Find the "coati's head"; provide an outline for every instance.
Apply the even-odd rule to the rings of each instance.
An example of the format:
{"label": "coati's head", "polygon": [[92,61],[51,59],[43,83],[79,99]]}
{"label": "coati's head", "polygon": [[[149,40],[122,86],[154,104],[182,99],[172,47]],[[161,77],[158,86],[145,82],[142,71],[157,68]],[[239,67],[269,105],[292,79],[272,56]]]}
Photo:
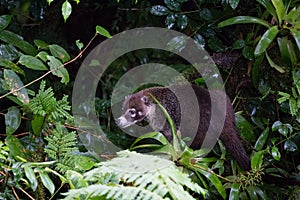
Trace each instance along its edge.
{"label": "coati's head", "polygon": [[152,99],[149,98],[152,98],[148,96],[142,91],[126,97],[125,96],[125,100],[123,104],[122,111],[122,115],[117,119],[116,120],[117,125],[122,128],[125,128],[142,121],[143,120],[148,118],[153,104],[152,103]]}

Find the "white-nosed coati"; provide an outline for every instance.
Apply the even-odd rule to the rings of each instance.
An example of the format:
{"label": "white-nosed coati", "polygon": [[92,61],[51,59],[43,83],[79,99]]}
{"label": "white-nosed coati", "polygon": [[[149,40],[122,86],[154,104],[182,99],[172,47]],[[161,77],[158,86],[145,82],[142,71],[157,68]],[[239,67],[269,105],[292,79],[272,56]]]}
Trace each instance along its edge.
{"label": "white-nosed coati", "polygon": [[[178,100],[177,96],[173,92],[178,91],[183,95],[190,95],[186,92],[189,86],[173,86],[172,89],[165,87],[155,87],[146,89],[131,95],[126,98],[123,104],[123,115],[117,119],[116,122],[121,128],[125,128],[143,120],[146,119],[154,130],[162,132],[170,142],[172,138],[170,127],[167,122],[161,125],[162,118],[159,116],[159,110],[149,94],[150,93],[161,103],[171,117],[176,127],[184,136],[190,130],[182,130],[180,126],[182,113],[181,112],[181,104],[187,103]],[[190,145],[191,148],[196,149],[200,148],[205,137],[211,120],[211,109],[212,105],[211,94],[208,90],[197,86],[192,86],[198,105],[194,110],[193,104],[187,105],[190,109],[189,113],[185,116],[184,125],[186,128],[195,124],[197,125],[195,136]],[[226,147],[244,170],[250,170],[250,161],[242,144],[237,130],[235,124],[235,118],[233,109],[229,99],[226,95],[225,100],[227,102],[218,102],[218,100],[214,100],[219,106],[226,105],[226,114],[223,128],[221,132],[220,138]],[[222,92],[216,90],[213,95],[218,95],[218,92]],[[196,118],[195,112],[200,112]]]}

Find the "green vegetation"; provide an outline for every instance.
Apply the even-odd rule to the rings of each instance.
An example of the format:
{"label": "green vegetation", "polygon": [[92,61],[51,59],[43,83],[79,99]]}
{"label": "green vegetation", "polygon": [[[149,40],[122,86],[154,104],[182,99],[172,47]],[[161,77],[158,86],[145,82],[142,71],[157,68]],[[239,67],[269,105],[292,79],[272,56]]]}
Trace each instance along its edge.
{"label": "green vegetation", "polygon": [[[168,199],[300,199],[300,67],[299,63],[300,37],[300,0],[259,0],[255,1],[227,0],[171,0],[157,1],[145,0],[131,1],[127,0],[99,2],[95,0],[77,1],[14,0],[0,2],[0,185],[0,199]],[[203,149],[194,151],[186,146],[185,141],[175,129],[167,112],[161,107],[172,128],[173,142],[169,143],[160,132],[152,132],[137,138],[126,137],[113,122],[110,102],[111,94],[115,85],[122,75],[135,66],[146,63],[161,63],[172,67],[184,75],[191,83],[204,85],[203,80],[192,68],[190,64],[168,52],[157,50],[142,49],[125,54],[112,63],[101,79],[98,87],[95,105],[100,122],[109,139],[115,144],[126,150],[119,152],[114,158],[104,161],[98,161],[93,154],[87,151],[79,139],[81,128],[75,126],[71,108],[71,93],[74,80],[79,67],[87,53],[101,41],[127,29],[148,26],[164,27],[179,31],[193,38],[200,47],[207,50],[217,65],[225,81],[224,86],[233,103],[236,113],[237,126],[251,160],[251,171],[245,172],[237,165],[220,140],[210,153]],[[153,155],[138,153],[143,151],[151,151]]]}

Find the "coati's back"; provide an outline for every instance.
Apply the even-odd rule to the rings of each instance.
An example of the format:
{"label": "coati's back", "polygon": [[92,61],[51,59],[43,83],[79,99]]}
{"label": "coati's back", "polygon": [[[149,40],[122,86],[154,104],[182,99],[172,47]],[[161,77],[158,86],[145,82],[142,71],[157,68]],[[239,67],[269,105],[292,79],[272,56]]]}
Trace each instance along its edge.
{"label": "coati's back", "polygon": [[[151,93],[161,103],[168,112],[174,122],[176,127],[183,135],[183,137],[189,136],[189,134],[193,134],[191,137],[193,140],[190,145],[191,148],[196,149],[200,149],[206,135],[211,119],[211,98],[208,90],[197,86],[193,86],[193,91],[195,92],[198,103],[189,103],[189,100],[193,97],[189,97],[190,93],[188,90],[189,86],[177,86],[170,89],[165,87],[157,87],[146,89],[132,95],[126,100],[129,108],[135,107],[144,111],[145,118],[154,126],[161,123],[161,119],[158,115],[158,109],[156,109],[153,100],[148,93]],[[226,106],[226,114],[224,126],[221,133],[220,138],[226,147],[244,170],[250,170],[250,161],[242,144],[235,125],[235,118],[231,103],[228,97],[226,95],[226,103],[219,101],[215,98],[214,103],[221,108],[222,106]],[[167,122],[160,131],[171,141],[172,137],[170,127]],[[216,90],[210,92],[214,95],[223,94],[222,91]],[[185,97],[185,101],[178,101],[178,94]],[[190,130],[192,126],[197,126],[194,134]],[[186,113],[182,107],[188,108],[188,113]],[[180,126],[181,120],[183,120],[184,126]]]}

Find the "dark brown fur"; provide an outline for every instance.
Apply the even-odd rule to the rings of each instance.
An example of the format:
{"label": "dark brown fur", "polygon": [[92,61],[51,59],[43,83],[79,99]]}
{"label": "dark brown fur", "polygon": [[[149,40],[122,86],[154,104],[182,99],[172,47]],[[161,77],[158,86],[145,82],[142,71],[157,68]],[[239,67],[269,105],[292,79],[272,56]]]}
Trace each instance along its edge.
{"label": "dark brown fur", "polygon": [[[180,124],[181,118],[181,111],[180,104],[176,96],[169,88],[163,87],[156,87],[143,90],[130,96],[127,105],[130,108],[134,107],[138,110],[146,110],[141,99],[143,96],[147,97],[148,101],[146,106],[153,104],[153,100],[148,93],[151,93],[161,103],[168,112],[174,122],[174,123],[178,131],[179,129],[184,136],[188,136],[189,130],[181,130]],[[215,103],[220,107],[226,104],[226,114],[224,126],[221,133],[220,138],[226,147],[244,170],[250,170],[250,161],[242,144],[235,124],[235,118],[233,109],[229,99],[226,95],[226,103],[216,101]],[[196,135],[190,145],[191,148],[196,149],[200,149],[207,132],[211,119],[211,99],[208,90],[197,86],[193,86],[193,89],[197,97],[200,113],[200,118],[194,117],[193,111],[199,111],[191,105],[187,105],[191,107],[190,112],[186,115],[185,123],[190,123],[190,125],[199,124]],[[166,123],[160,131],[171,141],[172,137],[169,125]],[[186,86],[178,86],[174,89],[179,91],[183,95],[188,95],[188,92],[185,94]],[[210,94],[217,96],[221,91],[216,90]],[[155,116],[147,116],[147,119],[154,122]]]}

